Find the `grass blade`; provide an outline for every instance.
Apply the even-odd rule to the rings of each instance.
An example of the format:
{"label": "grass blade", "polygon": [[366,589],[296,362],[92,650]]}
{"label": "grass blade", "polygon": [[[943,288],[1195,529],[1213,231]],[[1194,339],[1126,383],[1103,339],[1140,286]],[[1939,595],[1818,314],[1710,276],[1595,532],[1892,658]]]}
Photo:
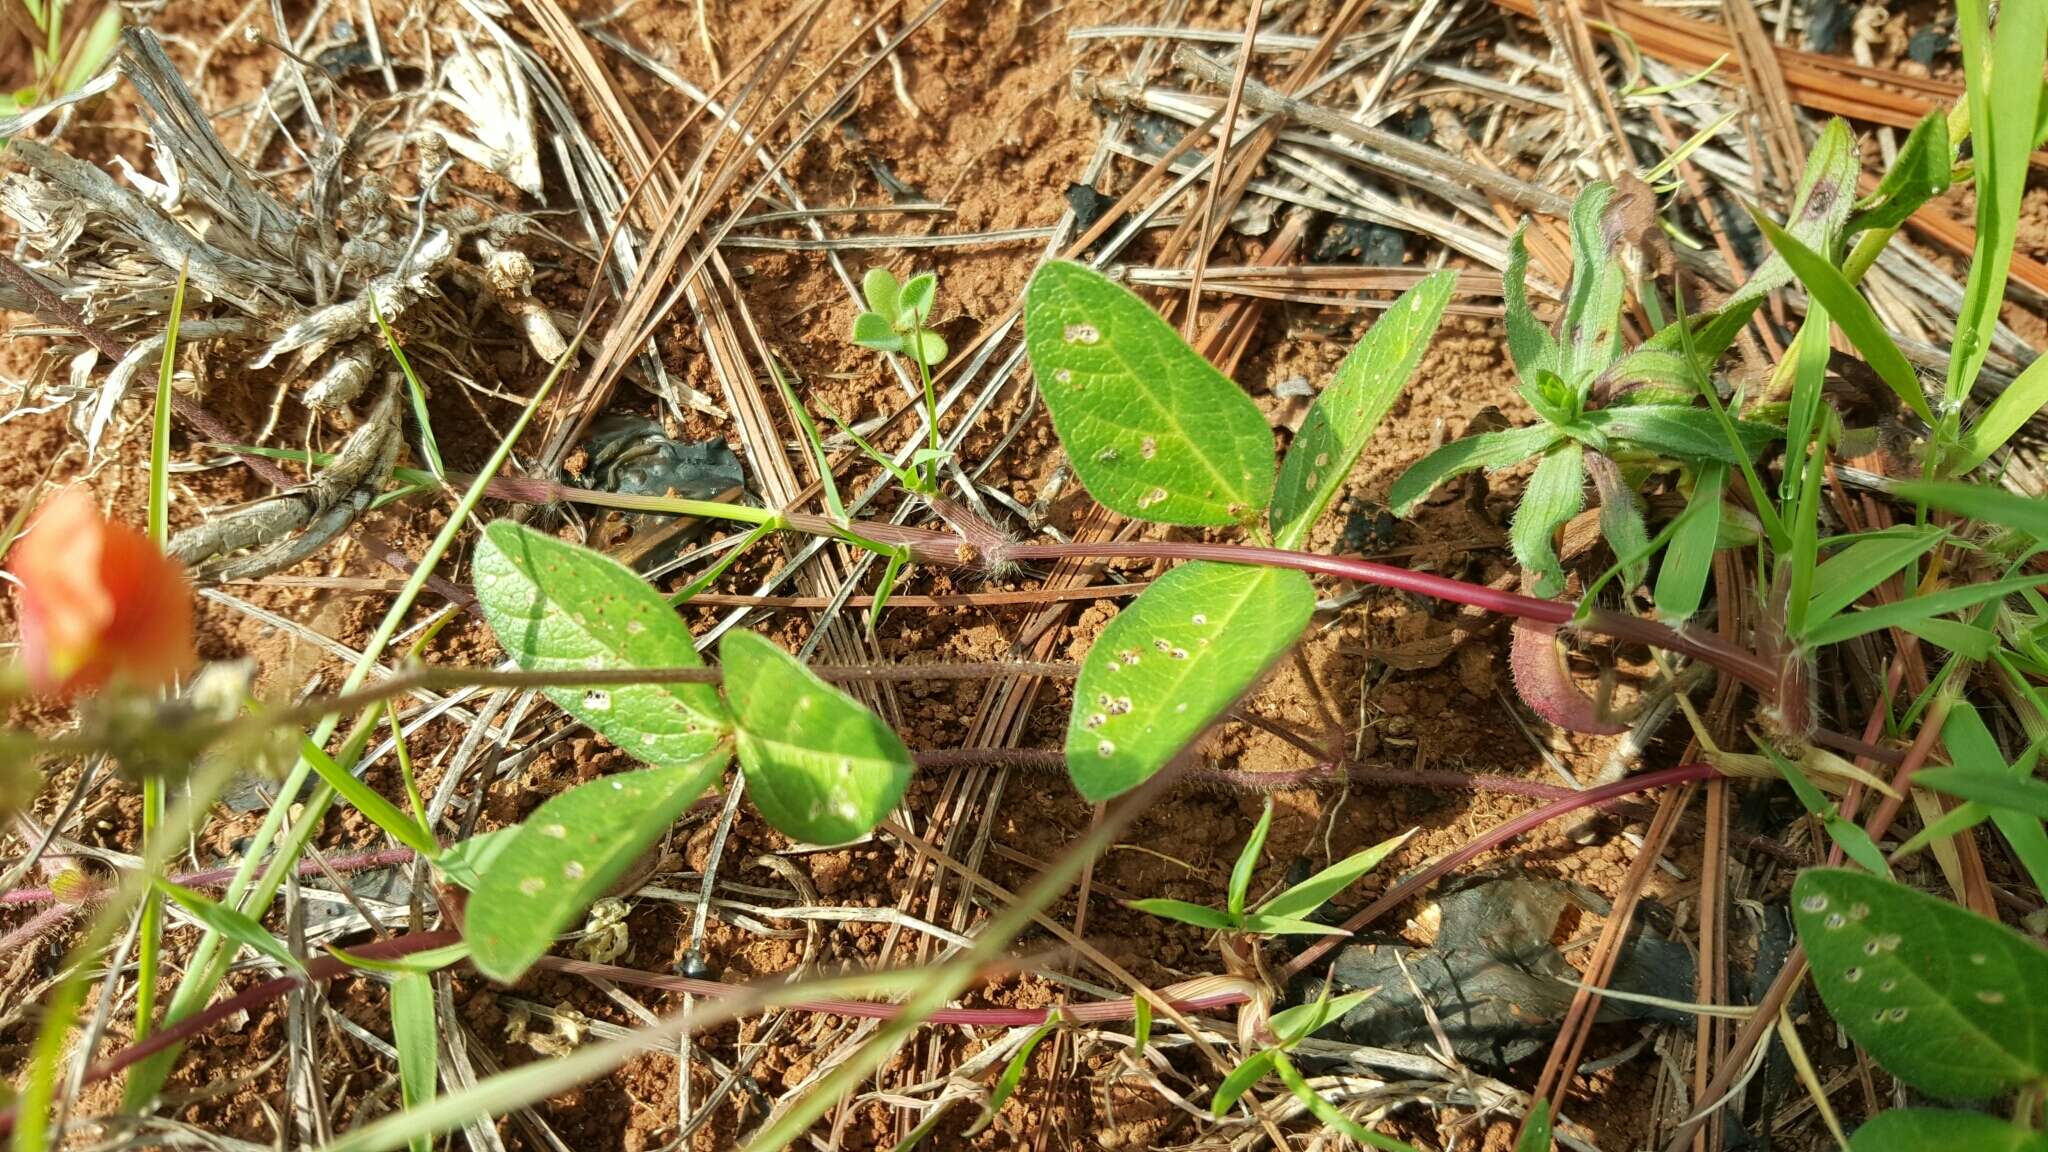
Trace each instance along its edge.
{"label": "grass blade", "polygon": [[1808,640],[1815,645],[1833,644],[1885,628],[1900,627],[1911,622],[1940,616],[1974,606],[1997,597],[2042,584],[2048,580],[2039,574],[2024,574],[1995,581],[1946,589],[1839,616],[1809,631]]}
{"label": "grass blade", "polygon": [[1997,323],[2016,240],[2040,95],[2045,51],[2048,47],[2048,4],[2001,3],[1995,32],[1989,27],[1986,0],[1958,0],[1957,13],[1964,58],[1977,208],[1976,243],[1952,347],[1945,393],[1952,404],[1959,404],[1975,382]]}
{"label": "grass blade", "polygon": [[1031,1033],[1008,1062],[989,1098],[981,1118],[964,1133],[963,1137],[970,1138],[987,1129],[1018,1086],[1027,1070],[1030,1058],[1041,1041],[1060,1025],[1055,1018],[1040,1026]]}
{"label": "grass blade", "polygon": [[[420,972],[403,972],[396,976],[391,989],[391,1011],[394,1045],[397,1052],[402,1105],[408,1110],[424,1106],[435,1097],[439,1055],[432,977]],[[421,1134],[410,1141],[411,1152],[431,1152],[433,1139]]]}
{"label": "grass blade", "polygon": [[1749,214],[1809,293],[1817,299],[1875,372],[1914,413],[1931,426],[1936,423],[1918,377],[1871,306],[1841,270],[1752,206]]}
{"label": "grass blade", "polygon": [[1236,860],[1228,882],[1227,895],[1227,908],[1233,918],[1243,917],[1250,883],[1256,868],[1271,825],[1274,807],[1270,796],[1265,803],[1261,816]]}
{"label": "grass blade", "polygon": [[1979,466],[2016,434],[2027,421],[2048,406],[2048,355],[2032,361],[1980,415],[1961,436],[1955,455],[1949,463],[1955,474],[1967,473]]}
{"label": "grass blade", "polygon": [[1697,613],[1702,602],[1719,533],[1723,492],[1728,470],[1725,464],[1713,462],[1700,466],[1690,500],[1674,522],[1652,595],[1659,617],[1672,622],[1687,620]]}

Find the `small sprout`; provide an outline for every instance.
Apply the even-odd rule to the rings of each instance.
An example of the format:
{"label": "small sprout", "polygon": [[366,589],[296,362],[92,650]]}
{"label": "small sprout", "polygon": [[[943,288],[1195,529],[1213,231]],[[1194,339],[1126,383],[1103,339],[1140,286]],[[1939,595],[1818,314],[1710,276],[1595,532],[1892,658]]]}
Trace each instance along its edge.
{"label": "small sprout", "polygon": [[851,337],[854,344],[879,351],[906,355],[928,369],[944,360],[949,351],[943,338],[925,328],[935,301],[936,279],[933,273],[922,273],[901,284],[886,268],[874,267],[864,275],[862,289],[868,308],[856,317]]}

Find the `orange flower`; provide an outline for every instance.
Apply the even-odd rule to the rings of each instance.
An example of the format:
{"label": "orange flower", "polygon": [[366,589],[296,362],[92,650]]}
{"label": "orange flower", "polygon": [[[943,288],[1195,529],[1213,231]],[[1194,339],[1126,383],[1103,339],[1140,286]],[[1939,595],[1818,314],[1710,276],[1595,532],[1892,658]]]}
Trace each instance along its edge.
{"label": "orange flower", "polygon": [[143,533],[124,523],[106,520],[84,490],[71,487],[45,503],[11,551],[7,564],[17,586],[23,661],[31,686],[40,693],[63,696],[95,691],[112,682],[149,690],[167,685],[194,664],[192,595],[181,566],[158,550]]}

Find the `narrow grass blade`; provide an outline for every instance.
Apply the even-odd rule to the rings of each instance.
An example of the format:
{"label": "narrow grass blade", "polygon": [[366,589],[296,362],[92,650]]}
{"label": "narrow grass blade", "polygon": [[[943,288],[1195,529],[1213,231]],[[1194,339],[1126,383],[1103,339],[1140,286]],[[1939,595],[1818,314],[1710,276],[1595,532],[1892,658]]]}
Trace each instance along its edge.
{"label": "narrow grass blade", "polygon": [[1809,631],[1807,640],[1816,645],[1833,644],[1885,628],[1902,626],[1914,621],[1942,616],[2048,581],[2040,574],[2023,574],[2018,576],[1967,586],[1950,588],[1839,616]]}
{"label": "narrow grass blade", "polygon": [[1952,470],[1957,474],[1967,473],[1980,465],[2015,435],[2032,417],[2048,407],[2048,355],[2033,360],[1982,413],[1963,434],[1951,463]]}
{"label": "narrow grass blade", "polygon": [[980,1119],[963,1134],[963,1138],[971,1138],[988,1128],[1020,1083],[1028,1067],[1030,1059],[1039,1043],[1059,1026],[1057,1020],[1049,1020],[1031,1033],[1008,1062],[992,1092]]}
{"label": "narrow grass blade", "polygon": [[2021,496],[1991,486],[1950,482],[1916,482],[1899,483],[1893,491],[1900,498],[1958,514],[1973,519],[2015,529],[2048,544],[2048,500]]}
{"label": "narrow grass blade", "polygon": [[1976,244],[1951,349],[1946,393],[1951,404],[1960,403],[1976,380],[1996,325],[2014,250],[2042,87],[2044,51],[2048,51],[2048,3],[2000,3],[1996,29],[1989,28],[1986,0],[1959,0],[1957,14],[1965,68],[1977,211]]}
{"label": "narrow grass blade", "polygon": [[[404,972],[396,977],[391,988],[391,1011],[394,1045],[397,1052],[402,1105],[408,1110],[424,1106],[434,1098],[439,1064],[438,1035],[432,978],[424,973]],[[411,1139],[410,1152],[431,1152],[433,1139],[423,1135]]]}
{"label": "narrow grass blade", "polygon": [[205,895],[160,877],[151,877],[151,886],[208,927],[232,942],[249,948],[279,963],[294,973],[304,972],[303,963],[274,936],[253,919],[238,911],[224,906]]}
{"label": "narrow grass blade", "polygon": [[1752,206],[1750,214],[1779,255],[1783,256],[1803,286],[1819,301],[1873,370],[1915,414],[1931,426],[1936,422],[1918,377],[1868,302],[1838,268]]}

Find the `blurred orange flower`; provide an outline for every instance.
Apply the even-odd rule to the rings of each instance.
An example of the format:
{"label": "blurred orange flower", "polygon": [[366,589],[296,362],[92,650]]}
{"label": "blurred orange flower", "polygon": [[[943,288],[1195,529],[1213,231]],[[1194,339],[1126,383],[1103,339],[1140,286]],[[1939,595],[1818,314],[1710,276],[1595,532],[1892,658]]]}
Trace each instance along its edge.
{"label": "blurred orange flower", "polygon": [[24,666],[32,689],[42,694],[62,696],[93,692],[113,682],[146,690],[166,686],[195,664],[192,593],[181,566],[161,552],[144,533],[125,523],[105,519],[84,489],[70,487],[45,503],[12,549],[6,564],[16,583]]}

